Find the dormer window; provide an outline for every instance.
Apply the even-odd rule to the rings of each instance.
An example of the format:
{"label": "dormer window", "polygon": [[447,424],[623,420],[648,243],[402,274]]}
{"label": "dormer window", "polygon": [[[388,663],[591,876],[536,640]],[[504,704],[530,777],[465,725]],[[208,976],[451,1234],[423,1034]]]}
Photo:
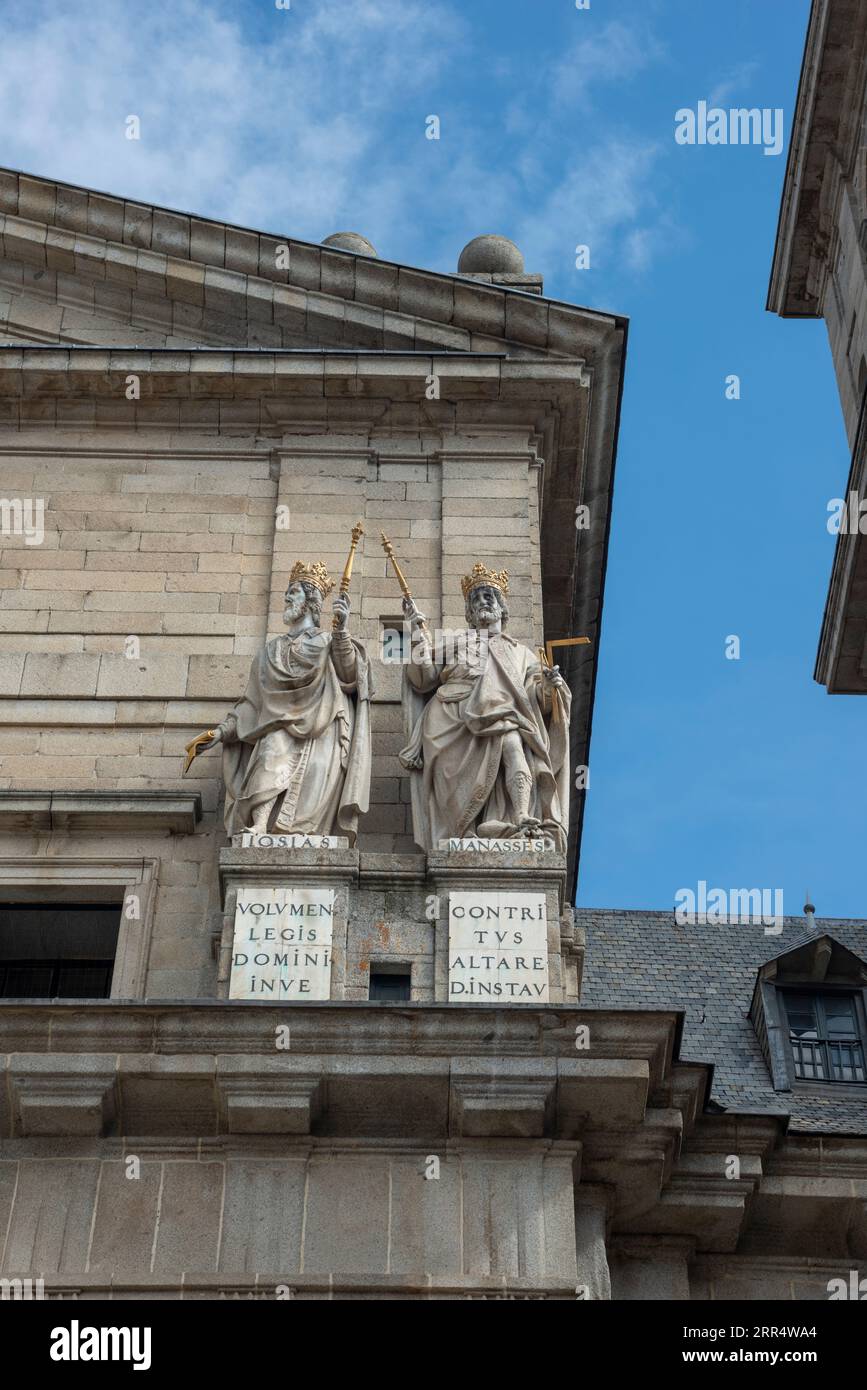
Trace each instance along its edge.
{"label": "dormer window", "polygon": [[808,993],[785,990],[784,997],[795,1076],[797,1080],[854,1083],[865,1083],[865,1044],[859,1019],[858,1002],[855,995],[839,993]]}
{"label": "dormer window", "polygon": [[867,962],[828,934],[812,935],[761,966],[758,972],[750,1014],[775,1090],[782,1093],[802,1086],[867,1085]]}

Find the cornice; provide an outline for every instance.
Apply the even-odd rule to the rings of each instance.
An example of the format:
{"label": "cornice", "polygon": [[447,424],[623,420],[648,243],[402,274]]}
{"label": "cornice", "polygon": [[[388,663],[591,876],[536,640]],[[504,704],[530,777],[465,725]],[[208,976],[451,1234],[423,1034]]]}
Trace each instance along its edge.
{"label": "cornice", "polygon": [[851,176],[863,112],[867,63],[867,0],[814,0],[810,17],[789,146],[767,302],[767,309],[782,315],[813,317],[821,315],[836,206],[843,180]]}
{"label": "cornice", "polygon": [[[855,1231],[867,1192],[867,1139],[863,1136],[785,1136],[785,1116],[703,1113],[710,1070],[672,1058],[677,1016],[670,1013],[591,1012],[562,1007],[490,1009],[475,1006],[332,1003],[286,1006],[198,1001],[122,1003],[72,1001],[48,1004],[0,1003],[0,1044],[3,1048],[0,1120],[3,1153],[10,1159],[34,1156],[49,1137],[57,1156],[109,1157],[134,1141],[136,1151],[186,1153],[192,1144],[215,1157],[248,1151],[261,1155],[380,1148],[404,1151],[437,1141],[451,1152],[484,1152],[491,1160],[534,1150],[573,1167],[576,1184],[604,1194],[617,1244],[658,1238],[685,1251],[734,1253],[749,1231],[750,1249],[761,1251],[764,1232],[782,1219],[789,1240],[807,1239],[821,1211],[837,1245]],[[578,1020],[592,1025],[593,1055],[575,1055],[574,1040]],[[275,1022],[291,1024],[292,1051],[274,1052]],[[651,1096],[665,1089],[692,1099],[688,1105],[653,1106]],[[730,1175],[731,1156],[739,1158],[739,1172]]]}
{"label": "cornice", "polygon": [[308,305],[326,319],[343,320],[364,334],[386,332],[411,339],[429,323],[458,335],[454,346],[470,346],[470,336],[496,338],[537,351],[573,351],[576,338],[599,322],[615,322],[615,316],[551,300],[517,286],[487,283],[458,275],[426,270],[139,203],[7,169],[0,169],[0,234],[8,239],[7,254],[26,263],[102,279],[194,305],[209,302],[220,311],[245,303],[243,316],[268,321],[268,303],[280,300],[284,321],[303,320]]}
{"label": "cornice", "polygon": [[74,791],[0,790],[0,830],[71,833],[101,831],[142,833],[155,830],[189,834],[194,832],[202,814],[201,794],[197,792],[173,792],[154,790],[118,791],[97,789]]}
{"label": "cornice", "polygon": [[[358,397],[378,390],[392,399],[413,399],[429,408],[457,399],[515,400],[531,410],[534,398],[566,403],[584,380],[584,359],[535,359],[516,362],[500,357],[448,353],[324,352],[315,350],[223,349],[122,349],[81,346],[72,347],[0,346],[0,397],[23,398],[88,394],[124,400],[125,378],[132,373],[141,379],[141,399],[153,396],[260,398],[265,394],[317,397],[344,393]],[[426,399],[426,378],[435,374],[442,385],[440,402]],[[131,419],[139,401],[128,401]]]}

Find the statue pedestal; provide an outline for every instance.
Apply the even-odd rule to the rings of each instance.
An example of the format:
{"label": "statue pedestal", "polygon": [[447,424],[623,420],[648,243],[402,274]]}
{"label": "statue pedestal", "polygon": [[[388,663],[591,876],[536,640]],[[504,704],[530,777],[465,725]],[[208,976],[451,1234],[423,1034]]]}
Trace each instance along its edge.
{"label": "statue pedestal", "polygon": [[426,871],[438,905],[434,974],[436,999],[453,1003],[505,1005],[559,1003],[578,996],[580,953],[576,951],[571,909],[565,906],[566,857],[541,841],[499,841],[494,849],[487,841],[444,841],[439,852],[428,856]]}
{"label": "statue pedestal", "polygon": [[577,1003],[584,946],[575,930],[571,906],[565,902],[566,866],[564,855],[548,849],[476,848],[447,849],[428,856],[367,853],[345,847],[292,848],[234,843],[219,853],[224,908],[219,950],[218,998],[288,1005],[318,1000],[363,1001],[368,998],[372,973],[411,974],[411,1003],[516,1007]]}
{"label": "statue pedestal", "polygon": [[350,885],[358,882],[359,854],[344,842],[340,848],[329,847],[336,837],[319,837],[329,844],[304,848],[237,843],[248,837],[235,836],[231,847],[220,851],[220,873],[224,911],[219,958],[217,997],[274,1003],[308,1002],[342,996],[346,970]]}

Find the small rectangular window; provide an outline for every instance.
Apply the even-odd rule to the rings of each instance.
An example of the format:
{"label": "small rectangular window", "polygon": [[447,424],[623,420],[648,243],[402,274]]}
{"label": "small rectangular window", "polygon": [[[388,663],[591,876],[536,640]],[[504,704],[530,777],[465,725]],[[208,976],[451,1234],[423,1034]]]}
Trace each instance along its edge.
{"label": "small rectangular window", "polygon": [[120,904],[95,904],[37,903],[0,903],[0,997],[24,999],[83,998],[107,998],[110,994],[120,922]]}
{"label": "small rectangular window", "polygon": [[406,661],[409,648],[409,629],[403,617],[381,617],[381,659],[384,664],[402,664]]}
{"label": "small rectangular window", "polygon": [[411,1000],[411,972],[409,967],[400,967],[400,970],[373,970],[370,975],[369,994],[369,1000],[398,1002]]}

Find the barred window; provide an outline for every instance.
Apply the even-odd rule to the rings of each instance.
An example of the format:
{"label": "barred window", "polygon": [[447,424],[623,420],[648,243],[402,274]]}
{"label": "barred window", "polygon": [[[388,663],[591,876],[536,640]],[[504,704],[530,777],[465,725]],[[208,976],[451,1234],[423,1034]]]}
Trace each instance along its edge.
{"label": "barred window", "polygon": [[855,995],[843,993],[813,993],[785,991],[785,1004],[796,1079],[808,1081],[850,1083],[864,1083],[867,1079],[865,1068],[865,1043]]}

